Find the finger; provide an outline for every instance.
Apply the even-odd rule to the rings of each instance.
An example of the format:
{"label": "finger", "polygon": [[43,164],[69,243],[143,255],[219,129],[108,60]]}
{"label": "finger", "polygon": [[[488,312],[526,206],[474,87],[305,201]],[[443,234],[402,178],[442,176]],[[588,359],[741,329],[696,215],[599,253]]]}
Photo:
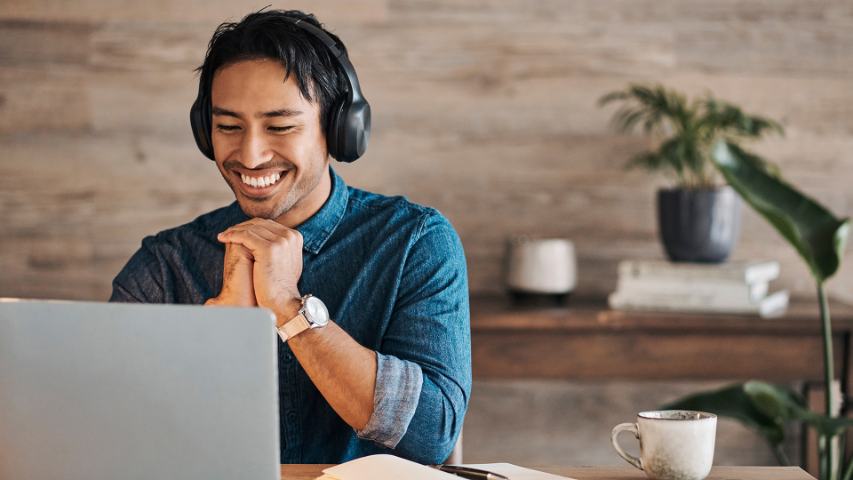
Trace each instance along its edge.
{"label": "finger", "polygon": [[224,242],[229,242],[242,245],[249,249],[253,256],[257,256],[257,253],[267,250],[269,248],[271,241],[263,237],[253,230],[235,230],[223,232],[218,236],[219,241]]}
{"label": "finger", "polygon": [[256,217],[233,226],[225,230],[227,231],[231,229],[244,229],[248,227],[258,226],[262,226],[275,233],[280,235],[284,235],[288,232],[298,232],[297,230],[289,228],[273,220]]}
{"label": "finger", "polygon": [[241,231],[252,232],[271,243],[274,243],[280,240],[281,237],[277,234],[271,231],[260,225],[253,225]]}
{"label": "finger", "polygon": [[226,262],[231,261],[239,262],[240,261],[245,261],[252,262],[254,258],[250,250],[241,244],[229,242],[225,244],[225,256]]}
{"label": "finger", "polygon": [[275,221],[264,219],[256,219],[261,221],[254,224],[251,228],[264,228],[280,237],[287,239],[296,238],[302,239],[302,235],[298,230],[289,228]]}
{"label": "finger", "polygon": [[234,225],[229,228],[242,227],[252,225],[256,223],[260,220],[265,220],[258,217],[254,217],[247,220]]}
{"label": "finger", "polygon": [[230,237],[235,234],[249,232],[257,228],[256,226],[252,225],[246,226],[235,226],[228,229],[218,234],[217,238],[220,242],[225,243],[231,242]]}
{"label": "finger", "polygon": [[275,221],[266,219],[257,219],[261,220],[255,224],[259,226],[263,227],[282,236],[284,236],[291,232],[295,232],[296,230],[287,227]]}
{"label": "finger", "polygon": [[284,228],[288,228],[273,220],[257,217],[256,217],[234,225],[229,228],[241,227],[245,227],[254,225],[269,224],[273,224],[278,225]]}
{"label": "finger", "polygon": [[235,277],[240,272],[251,272],[254,263],[250,261],[246,261],[239,257],[225,258],[223,269],[223,279],[227,280],[227,279]]}
{"label": "finger", "polygon": [[256,224],[251,227],[252,230],[272,242],[277,242],[283,239],[289,239],[292,234],[290,229],[281,226],[281,229],[277,229],[273,226],[268,224]]}
{"label": "finger", "polygon": [[[282,239],[290,241],[296,239],[301,242],[302,237],[299,231],[285,227],[271,220],[266,220],[263,222],[257,222],[251,225],[235,226],[221,233],[230,233],[240,231],[253,231],[269,241],[275,243],[279,243]],[[221,236],[220,241],[224,241],[225,236]]]}
{"label": "finger", "polygon": [[221,237],[227,234],[230,234],[236,232],[242,232],[254,230],[260,228],[268,229],[254,223],[252,224],[243,223],[233,226],[218,234],[217,237],[221,241]]}

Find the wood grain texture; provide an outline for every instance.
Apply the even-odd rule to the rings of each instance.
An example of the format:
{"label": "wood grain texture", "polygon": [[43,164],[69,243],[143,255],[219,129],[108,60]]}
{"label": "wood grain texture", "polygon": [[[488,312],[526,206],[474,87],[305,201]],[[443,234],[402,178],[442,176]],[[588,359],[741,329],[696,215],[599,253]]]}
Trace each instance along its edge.
{"label": "wood grain texture", "polygon": [[[0,3],[0,16],[6,18],[61,22],[69,20],[93,22],[102,21],[151,22],[209,22],[236,21],[248,12],[249,8],[259,9],[224,0],[185,0],[177,2],[166,0],[153,0],[142,3],[131,0],[76,0],[72,3],[61,0],[46,0],[38,3],[14,0]],[[344,0],[327,0],[323,2],[314,2],[303,0],[288,1],[287,8],[293,9],[312,10],[321,18],[327,17],[342,23],[373,21],[385,18],[388,6],[386,0],[366,0],[360,1],[357,8],[351,8],[351,3]]]}
{"label": "wood grain texture", "polygon": [[[596,107],[597,97],[634,81],[661,81],[696,95],[710,90],[749,109],[781,120],[788,136],[764,141],[756,148],[781,165],[789,179],[843,215],[853,213],[853,52],[853,4],[841,0],[544,0],[531,3],[512,0],[381,0],[308,2],[300,0],[285,6],[311,10],[346,42],[375,116],[370,151],[357,164],[336,166],[350,184],[380,193],[399,194],[441,210],[457,228],[466,250],[473,293],[501,292],[506,239],[517,234],[570,237],[576,242],[580,273],[577,297],[602,297],[615,288],[617,262],[624,258],[661,258],[655,222],[654,193],[666,180],[621,168],[627,158],[649,145],[641,136],[614,134],[609,125],[610,111]],[[255,6],[223,1],[4,0],[0,6],[0,296],[106,300],[112,279],[146,235],[187,222],[233,198],[214,166],[195,149],[186,117],[198,85],[192,69],[201,63],[208,40],[219,22],[237,20]],[[679,337],[666,327],[666,319],[635,321],[617,316],[578,318],[592,326],[574,338],[563,330],[571,316],[539,316],[539,330],[519,339],[551,346],[546,358],[587,343],[609,362],[608,344],[628,329],[650,329],[636,344],[624,341],[613,366],[626,365],[631,355],[642,355],[668,375],[666,355],[677,355],[702,374],[700,355],[723,355],[695,323]],[[736,358],[757,369],[769,367],[769,360],[752,363],[759,348],[787,348],[807,361],[779,370],[786,376],[815,377],[818,346],[809,326],[775,324],[789,333],[750,344],[749,324],[736,322],[716,340],[732,340],[733,357],[720,365],[740,379]],[[811,298],[814,287],[802,262],[765,222],[747,209],[735,258],[777,258],[783,265],[779,285]],[[475,366],[502,347],[518,317],[493,316],[491,325],[482,324],[483,304],[474,305],[475,347]],[[539,361],[547,378],[588,378],[605,372],[587,359],[570,365],[548,365]],[[853,271],[848,263],[829,287],[834,299],[853,300]],[[642,478],[639,471],[624,469],[569,473],[580,478]],[[589,430],[604,439],[611,425],[590,422]],[[795,470],[772,470],[772,478],[804,478]],[[686,351],[676,338],[696,338],[699,352]],[[314,478],[317,471],[310,465],[302,478]],[[730,471],[718,469],[723,478],[735,478]],[[635,364],[633,374],[649,372]],[[601,402],[620,400],[604,394]]]}
{"label": "wood grain texture", "polygon": [[[472,304],[472,359],[475,378],[525,378],[587,380],[747,380],[757,378],[779,382],[818,381],[822,378],[821,340],[815,305],[796,305],[786,318],[763,320],[747,316],[625,312],[611,311],[603,305],[592,304],[567,308],[511,308],[501,299],[478,297]],[[853,313],[848,309],[836,312],[834,327],[836,365],[846,365],[844,354],[853,323]]]}
{"label": "wood grain texture", "polygon": [[[556,332],[583,332],[612,333],[625,332],[666,333],[686,333],[699,334],[707,332],[797,335],[818,333],[819,325],[818,307],[816,303],[794,302],[783,317],[763,319],[750,315],[665,312],[622,311],[609,309],[604,302],[575,302],[568,306],[530,306],[520,305],[503,296],[477,295],[471,299],[472,331],[495,332],[533,331]],[[853,307],[841,307],[833,312],[833,333],[840,335],[853,330]]]}
{"label": "wood grain texture", "polygon": [[[297,2],[287,7],[311,9],[346,41],[374,113],[374,133],[368,155],[356,164],[337,167],[348,183],[381,193],[402,195],[440,209],[456,227],[466,248],[472,292],[493,293],[503,290],[503,260],[508,236],[564,236],[576,241],[580,274],[576,295],[601,298],[615,288],[617,262],[624,258],[660,258],[653,193],[667,180],[621,168],[626,159],[649,144],[640,136],[614,134],[609,125],[610,110],[599,109],[595,99],[632,81],[661,81],[696,95],[711,89],[719,96],[783,121],[788,136],[770,139],[755,147],[780,165],[788,178],[840,214],[853,212],[853,89],[853,6],[848,2],[769,0],[706,2],[698,0],[548,0],[532,4],[509,1],[373,0],[353,4],[336,0],[318,3]],[[244,6],[222,2],[138,2],[94,0],[31,2],[12,0],[0,3],[0,209],[5,225],[0,232],[0,295],[86,299],[106,299],[112,278],[146,235],[183,223],[233,198],[214,168],[194,147],[186,116],[197,87],[194,73],[216,24],[248,14]],[[800,259],[762,219],[747,209],[735,258],[776,258],[783,264],[780,288],[789,288],[798,296],[812,297],[814,287]],[[853,269],[845,267],[828,287],[834,299],[853,302]]]}
{"label": "wood grain texture", "polygon": [[[526,378],[582,380],[599,379],[626,380],[679,380],[700,379],[707,380],[730,379],[747,380],[757,378],[769,381],[818,380],[822,374],[821,338],[817,335],[809,337],[730,334],[712,334],[688,335],[676,333],[664,334],[607,334],[601,333],[561,334],[534,332],[511,335],[484,332],[474,334],[472,341],[473,369],[475,378]],[[840,349],[843,344],[837,338],[835,348]]]}

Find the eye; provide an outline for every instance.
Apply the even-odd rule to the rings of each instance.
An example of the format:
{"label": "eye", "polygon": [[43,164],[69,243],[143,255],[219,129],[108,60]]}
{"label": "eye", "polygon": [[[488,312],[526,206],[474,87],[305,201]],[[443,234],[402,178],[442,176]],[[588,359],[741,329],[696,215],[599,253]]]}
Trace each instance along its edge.
{"label": "eye", "polygon": [[295,127],[291,126],[272,126],[268,127],[269,131],[277,133],[281,133],[289,131],[293,129]]}
{"label": "eye", "polygon": [[219,131],[226,132],[232,132],[240,129],[240,126],[236,125],[231,125],[220,124],[216,125],[216,127]]}

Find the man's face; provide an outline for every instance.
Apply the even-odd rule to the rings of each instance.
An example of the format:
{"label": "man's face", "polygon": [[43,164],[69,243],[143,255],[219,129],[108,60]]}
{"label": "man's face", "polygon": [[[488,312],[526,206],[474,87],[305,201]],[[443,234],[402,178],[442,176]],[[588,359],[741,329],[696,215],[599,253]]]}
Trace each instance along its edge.
{"label": "man's face", "polygon": [[241,208],[248,216],[276,219],[298,205],[315,191],[323,176],[327,173],[328,159],[325,134],[320,124],[320,112],[317,102],[309,102],[302,96],[292,74],[285,82],[285,69],[279,62],[267,59],[242,61],[217,69],[212,82],[212,142],[217,166],[234,193]]}

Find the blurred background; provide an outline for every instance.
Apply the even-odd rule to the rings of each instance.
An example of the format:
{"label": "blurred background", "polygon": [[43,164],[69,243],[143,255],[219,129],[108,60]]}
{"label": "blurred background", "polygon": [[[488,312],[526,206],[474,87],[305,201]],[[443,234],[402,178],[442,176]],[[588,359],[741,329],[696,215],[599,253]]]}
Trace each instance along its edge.
{"label": "blurred background", "polygon": [[[601,299],[614,290],[620,259],[663,259],[655,217],[655,193],[665,178],[622,168],[628,157],[650,146],[644,135],[616,134],[608,121],[613,111],[597,106],[597,98],[632,82],[660,82],[694,96],[708,92],[781,122],[787,135],[760,141],[754,149],[779,165],[787,178],[836,212],[853,212],[853,3],[840,0],[782,0],[724,1],[675,0],[479,1],[336,0],[275,3],[273,8],[311,11],[346,43],[374,115],[372,142],[366,156],[353,165],[333,165],[350,185],[436,207],[454,224],[466,249],[472,296],[503,293],[503,269],[507,238],[520,234],[571,238],[579,260],[575,297]],[[234,21],[266,5],[220,1],[4,0],[0,10],[0,296],[106,300],[112,279],[146,235],[187,222],[234,199],[215,167],[194,147],[187,114],[198,89],[193,69],[202,62],[207,43],[219,22]],[[465,431],[465,460],[561,465],[622,464],[609,445],[610,428],[668,400],[718,383],[686,382],[476,380]],[[741,237],[731,259],[772,258],[782,265],[778,283],[796,297],[814,297],[814,285],[796,254],[752,209],[744,208]],[[754,433],[725,420],[720,425],[716,460],[718,464],[775,464],[771,452]],[[853,268],[843,268],[828,286],[832,302],[853,303]]]}

